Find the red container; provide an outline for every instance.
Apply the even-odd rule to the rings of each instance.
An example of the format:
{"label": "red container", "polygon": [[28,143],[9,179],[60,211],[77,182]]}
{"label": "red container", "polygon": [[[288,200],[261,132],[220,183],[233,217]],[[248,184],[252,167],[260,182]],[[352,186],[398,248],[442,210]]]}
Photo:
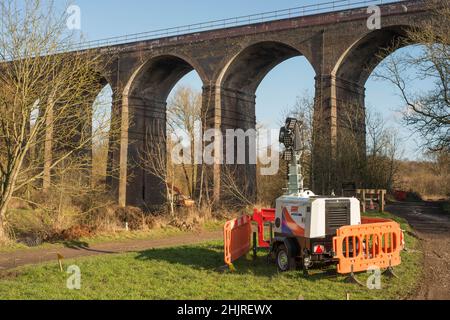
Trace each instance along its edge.
{"label": "red container", "polygon": [[399,201],[406,201],[407,197],[407,195],[408,193],[404,191],[395,191],[394,194],[396,200]]}

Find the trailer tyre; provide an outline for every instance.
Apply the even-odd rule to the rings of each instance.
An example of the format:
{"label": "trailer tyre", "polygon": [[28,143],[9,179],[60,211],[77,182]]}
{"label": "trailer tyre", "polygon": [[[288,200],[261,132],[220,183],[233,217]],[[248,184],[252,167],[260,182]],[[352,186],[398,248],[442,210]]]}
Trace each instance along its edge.
{"label": "trailer tyre", "polygon": [[282,272],[292,271],[296,269],[296,262],[295,257],[293,257],[287,248],[285,244],[281,244],[277,247],[276,256],[276,260],[277,266],[279,271]]}

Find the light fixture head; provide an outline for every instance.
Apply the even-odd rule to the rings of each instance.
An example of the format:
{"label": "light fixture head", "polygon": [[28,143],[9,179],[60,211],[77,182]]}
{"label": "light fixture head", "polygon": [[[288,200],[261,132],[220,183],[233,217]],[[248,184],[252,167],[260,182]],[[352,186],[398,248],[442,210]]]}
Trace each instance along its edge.
{"label": "light fixture head", "polygon": [[286,126],[285,126],[287,130],[292,131],[294,130],[297,123],[297,119],[293,118],[287,118],[286,122]]}

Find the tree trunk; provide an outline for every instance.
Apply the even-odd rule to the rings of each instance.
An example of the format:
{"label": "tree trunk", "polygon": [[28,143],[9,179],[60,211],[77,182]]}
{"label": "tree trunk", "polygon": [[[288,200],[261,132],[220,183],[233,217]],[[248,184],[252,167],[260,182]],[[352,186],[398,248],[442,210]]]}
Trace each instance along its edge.
{"label": "tree trunk", "polygon": [[1,204],[0,211],[0,242],[7,240],[8,240],[9,237],[7,236],[5,223],[6,219],[5,220],[6,215],[6,211],[9,200],[8,201]]}
{"label": "tree trunk", "polygon": [[8,236],[6,232],[6,227],[7,221],[6,217],[8,206],[13,196],[16,185],[17,178],[19,174],[19,171],[22,166],[26,154],[26,150],[22,152],[18,152],[17,158],[13,161],[14,163],[13,168],[10,173],[8,179],[9,181],[2,191],[0,198],[0,240],[8,240]]}
{"label": "tree trunk", "polygon": [[0,243],[4,240],[6,240],[7,239],[6,234],[4,230],[4,228],[1,222],[0,224]]}
{"label": "tree trunk", "polygon": [[45,141],[44,144],[44,158],[43,181],[43,191],[46,192],[50,189],[51,183],[51,168],[52,164],[53,142],[53,103],[50,101],[48,113],[46,119]]}

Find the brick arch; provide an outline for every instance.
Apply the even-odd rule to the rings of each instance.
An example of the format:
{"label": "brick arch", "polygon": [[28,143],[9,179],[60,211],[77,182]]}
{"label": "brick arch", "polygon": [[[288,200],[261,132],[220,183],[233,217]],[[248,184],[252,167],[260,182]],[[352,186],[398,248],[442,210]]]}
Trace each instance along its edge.
{"label": "brick arch", "polygon": [[[327,81],[327,99],[322,99],[324,107],[321,112],[329,119],[325,127],[332,129],[325,133],[319,133],[326,135],[328,143],[323,146],[324,150],[315,154],[316,169],[315,177],[320,177],[315,183],[320,193],[331,191],[325,187],[332,185],[331,189],[338,190],[342,187],[342,182],[353,182],[357,184],[363,184],[363,173],[366,157],[366,132],[365,85],[372,72],[383,59],[383,55],[387,49],[394,45],[404,46],[408,44],[407,39],[407,32],[410,26],[403,24],[392,24],[381,29],[372,31],[366,31],[355,39],[340,56],[337,60]],[[332,160],[330,169],[326,169],[326,157],[329,157],[326,150],[330,150]],[[321,172],[329,172],[333,173],[327,177],[321,177]],[[314,149],[319,150],[319,141]],[[320,169],[317,163],[324,164]]]}
{"label": "brick arch", "polygon": [[[247,131],[256,127],[256,91],[262,81],[273,68],[292,57],[303,56],[302,52],[292,45],[279,41],[267,40],[267,38],[263,41],[257,41],[249,43],[245,41],[245,45],[241,44],[238,51],[234,47],[233,54],[226,57],[228,61],[222,66],[220,75],[216,78],[214,94],[215,108],[210,110],[209,127],[219,129],[225,137],[228,129]],[[251,142],[247,139],[245,149],[247,159],[246,164],[237,164],[235,158],[233,164],[228,163],[232,159],[226,159],[226,164],[215,167],[214,188],[215,198],[220,198],[231,202],[240,201],[222,187],[228,181],[221,181],[221,176],[225,175],[229,181],[231,175],[247,199],[256,200],[256,165],[247,161],[256,158],[256,149],[250,149]],[[221,158],[225,161],[225,153]]]}
{"label": "brick arch", "polygon": [[385,50],[389,48],[395,44],[407,45],[407,31],[412,26],[402,25],[396,25],[369,32],[362,36],[347,49],[339,59],[333,70],[332,75],[339,79],[344,79],[352,82],[362,87],[364,86],[373,71],[376,67],[383,59],[382,57]]}
{"label": "brick arch", "polygon": [[314,66],[306,56],[298,49],[294,45],[288,44],[284,42],[272,40],[256,41],[248,44],[242,48],[229,59],[218,77],[216,85],[221,87],[239,89],[248,93],[255,93],[259,85],[268,73],[279,64],[291,58],[299,56],[304,56],[313,68],[315,70]]}
{"label": "brick arch", "polygon": [[179,80],[188,73],[194,70],[196,71],[203,83],[206,83],[208,78],[201,65],[194,60],[182,54],[176,53],[167,53],[148,57],[145,62],[139,65],[133,73],[127,83],[123,91],[124,96],[132,95],[141,86],[152,85],[152,88],[146,88],[153,90],[153,93],[163,100],[167,99],[170,92]]}
{"label": "brick arch", "polygon": [[201,68],[190,59],[178,54],[167,53],[162,55],[155,55],[150,57],[136,69],[123,90],[121,116],[122,120],[121,131],[121,146],[122,154],[120,158],[119,199],[121,205],[131,205],[151,210],[156,209],[165,204],[165,191],[164,182],[158,177],[147,172],[143,167],[144,158],[149,147],[157,146],[161,154],[165,153],[166,129],[167,118],[166,113],[167,98],[171,91],[179,80],[188,73],[194,70],[198,73],[203,82],[205,78],[205,74]]}

